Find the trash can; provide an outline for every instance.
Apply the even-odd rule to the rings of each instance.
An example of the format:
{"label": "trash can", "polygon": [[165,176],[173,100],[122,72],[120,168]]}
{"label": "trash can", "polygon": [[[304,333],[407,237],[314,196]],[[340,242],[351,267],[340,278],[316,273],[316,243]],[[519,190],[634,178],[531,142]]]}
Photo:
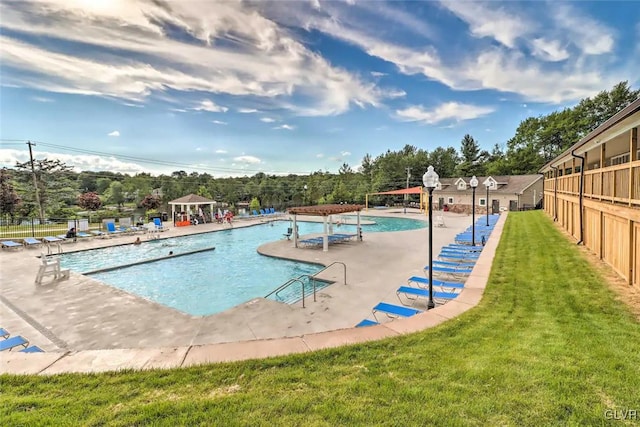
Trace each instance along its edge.
{"label": "trash can", "polygon": [[161,220],[164,222],[168,221],[168,213],[166,212],[162,212],[161,216]]}

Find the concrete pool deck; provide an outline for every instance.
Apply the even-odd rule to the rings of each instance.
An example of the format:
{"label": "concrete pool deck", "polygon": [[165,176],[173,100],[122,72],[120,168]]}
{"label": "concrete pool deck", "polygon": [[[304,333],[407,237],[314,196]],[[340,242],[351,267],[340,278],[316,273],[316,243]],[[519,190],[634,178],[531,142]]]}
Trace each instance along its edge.
{"label": "concrete pool deck", "polygon": [[[2,265],[0,308],[0,326],[42,348],[46,353],[0,352],[0,373],[27,374],[53,374],[67,372],[99,372],[126,369],[174,368],[206,363],[249,359],[304,352],[373,340],[421,330],[441,323],[475,306],[481,299],[506,216],[502,214],[460,296],[446,304],[407,319],[390,320],[380,325],[363,328],[352,327],[365,318],[373,319],[371,309],[379,302],[398,304],[396,289],[414,275],[422,275],[428,254],[428,228],[398,232],[364,233],[363,241],[331,245],[328,252],[313,248],[294,248],[292,241],[284,239],[262,245],[258,251],[267,255],[329,265],[337,261],[347,265],[347,284],[341,264],[336,264],[321,274],[321,278],[336,281],[333,285],[319,291],[317,301],[307,297],[305,309],[301,304],[289,305],[257,298],[224,312],[208,316],[191,316],[101,283],[89,277],[73,273],[68,280],[38,285],[33,283],[40,264],[40,250],[27,248],[1,253]],[[446,227],[433,227],[433,244],[434,256],[459,233],[471,224],[471,216],[443,212]],[[66,252],[134,242],[135,236],[123,236],[110,239],[93,239],[62,245]],[[225,229],[221,224],[206,224],[193,227],[171,228],[161,236],[168,237]],[[368,211],[362,215],[400,217],[425,220],[425,216],[416,210]],[[234,228],[255,225],[260,219],[236,221]],[[281,226],[284,234],[289,222],[273,225]],[[260,280],[260,272],[256,271],[256,280]]]}

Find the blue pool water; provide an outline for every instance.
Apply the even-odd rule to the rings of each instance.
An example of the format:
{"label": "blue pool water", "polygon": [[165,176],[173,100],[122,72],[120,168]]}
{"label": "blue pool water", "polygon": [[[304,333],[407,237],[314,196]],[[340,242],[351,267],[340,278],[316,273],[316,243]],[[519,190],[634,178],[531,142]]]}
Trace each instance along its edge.
{"label": "blue pool water", "polygon": [[[61,265],[80,273],[127,264],[168,255],[170,250],[176,254],[211,247],[217,249],[94,274],[91,277],[118,288],[192,315],[209,315],[223,311],[256,297],[262,297],[288,280],[305,274],[311,275],[321,270],[322,266],[273,258],[259,255],[256,250],[261,244],[281,239],[291,225],[290,221],[275,221],[254,226],[144,242],[140,245],[125,245],[66,254],[61,256]],[[418,220],[380,217],[362,217],[363,220],[376,221],[371,225],[362,225],[364,237],[370,232],[410,230],[426,227],[426,223]],[[300,235],[322,232],[322,223],[298,222]],[[343,217],[348,223],[334,228],[334,232],[356,234],[355,217]]]}

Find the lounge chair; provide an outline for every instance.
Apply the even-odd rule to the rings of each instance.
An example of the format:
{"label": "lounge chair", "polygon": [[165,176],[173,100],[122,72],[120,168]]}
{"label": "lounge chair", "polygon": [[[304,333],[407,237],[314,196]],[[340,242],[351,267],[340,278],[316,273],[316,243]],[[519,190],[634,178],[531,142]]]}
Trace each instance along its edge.
{"label": "lounge chair", "polygon": [[153,221],[156,227],[156,231],[165,231],[166,229],[163,225],[161,219],[159,218],[154,218]]}
{"label": "lounge chair", "polygon": [[122,231],[116,229],[115,224],[116,223],[108,222],[106,224],[107,232],[109,235],[113,235],[122,234]]}
{"label": "lounge chair", "polygon": [[364,319],[356,325],[354,326],[357,327],[362,327],[378,325],[379,324],[378,322],[367,319]]}
{"label": "lounge chair", "polygon": [[[472,272],[472,268],[461,268],[443,267],[439,267],[434,265],[432,269],[434,273],[442,275],[449,276],[455,279],[459,279],[461,275],[462,276],[468,276]],[[425,272],[429,272],[429,267],[428,265],[424,267]]]}
{"label": "lounge chair", "polygon": [[83,232],[77,232],[76,235],[79,238],[87,238],[94,237],[94,235],[89,233]]}
{"label": "lounge chair", "polygon": [[10,333],[6,330],[4,328],[0,328],[0,337],[2,337],[4,339],[8,338],[10,335]]}
{"label": "lounge chair", "polygon": [[475,260],[466,260],[450,261],[434,260],[433,263],[435,265],[445,267],[452,267],[473,268],[475,265]]}
{"label": "lounge chair", "polygon": [[39,240],[32,237],[27,237],[23,239],[25,246],[29,247],[33,247],[41,245],[43,242]]}
{"label": "lounge chair", "polygon": [[[459,289],[464,289],[464,283],[458,282],[451,282],[438,280],[434,279],[433,284],[434,287],[438,287],[442,289],[452,289],[450,290]],[[413,276],[408,279],[408,283],[414,283],[421,287],[428,287],[429,283],[429,279],[421,276]]]}
{"label": "lounge chair", "polygon": [[4,340],[0,340],[0,351],[4,351],[6,350],[11,351],[13,348],[21,346],[25,348],[28,346],[29,342],[21,336],[15,336]]}
{"label": "lounge chair", "polygon": [[[403,295],[406,299],[408,304],[412,305],[420,298],[429,298],[429,289],[416,288],[407,286],[400,286],[396,292],[398,298],[402,304],[406,304],[399,295]],[[456,298],[459,293],[447,292],[432,291],[432,296],[434,301],[439,302],[447,301]]]}
{"label": "lounge chair", "polygon": [[378,320],[376,314],[377,312],[381,312],[385,314],[391,318],[410,317],[421,312],[421,310],[381,302],[375,306],[372,310],[372,312],[377,322]]}
{"label": "lounge chair", "polygon": [[35,353],[44,352],[42,349],[37,346],[33,345],[20,350],[21,353]]}
{"label": "lounge chair", "polygon": [[12,249],[17,249],[25,247],[23,246],[25,245],[12,241],[1,241],[0,244],[3,247],[1,248]]}

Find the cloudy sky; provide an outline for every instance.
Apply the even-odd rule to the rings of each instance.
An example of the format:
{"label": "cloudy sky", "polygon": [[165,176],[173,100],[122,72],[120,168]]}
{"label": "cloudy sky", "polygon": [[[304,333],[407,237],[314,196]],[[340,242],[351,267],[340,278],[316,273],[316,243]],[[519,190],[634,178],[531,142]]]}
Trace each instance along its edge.
{"label": "cloudy sky", "polygon": [[323,0],[270,1],[130,0],[0,0],[1,166],[29,159],[25,140],[36,141],[35,157],[58,157],[79,170],[167,173],[177,170],[205,172],[218,176],[252,175],[258,172],[306,174],[318,170],[336,172],[344,162],[356,168],[365,154],[378,155],[410,144],[430,151],[439,146],[459,148],[463,135],[470,132],[486,150],[509,139],[522,119],[568,106],[626,79],[636,89],[640,81],[640,3],[633,1],[611,2],[508,2]]}

